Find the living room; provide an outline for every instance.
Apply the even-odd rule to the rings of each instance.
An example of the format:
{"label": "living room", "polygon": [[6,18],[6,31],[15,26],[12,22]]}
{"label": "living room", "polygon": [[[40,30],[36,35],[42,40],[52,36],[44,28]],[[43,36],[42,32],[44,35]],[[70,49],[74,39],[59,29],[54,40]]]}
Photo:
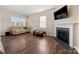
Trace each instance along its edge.
{"label": "living room", "polygon": [[[50,39],[50,38],[46,38],[46,35],[48,37],[48,36],[51,36],[52,37],[53,36],[53,37],[57,37],[56,35],[57,35],[57,31],[58,29],[57,29],[57,26],[59,28],[60,27],[60,28],[68,28],[70,30],[68,35],[70,36],[68,38],[69,38],[69,43],[68,43],[68,46],[69,46],[76,49],[75,50],[77,50],[77,53],[79,51],[79,44],[78,43],[79,43],[79,40],[78,41],[79,37],[78,37],[79,33],[78,30],[79,30],[78,26],[79,27],[79,24],[78,21],[79,21],[78,17],[79,15],[78,16],[79,8],[78,8],[79,7],[78,5],[43,5],[41,6],[41,5],[36,5],[36,6],[30,5],[30,6],[26,5],[25,6],[15,5],[15,6],[9,5],[8,7],[6,4],[5,6],[0,6],[0,14],[1,16],[0,17],[1,20],[0,21],[1,26],[0,26],[0,35],[1,35],[1,39],[3,41],[1,45],[3,44],[3,47],[1,46],[2,48],[1,51],[3,51],[3,53],[26,53],[27,54],[27,53],[32,53],[35,54],[35,53],[38,53],[39,54],[39,53],[52,53],[53,54],[53,53],[60,53],[61,54],[61,53],[71,53],[71,50],[68,50],[69,52],[62,52],[64,50],[60,49],[60,51],[57,52],[54,52],[55,50],[54,49],[55,49],[55,47],[51,49],[51,51],[50,52],[46,52],[50,50],[47,46],[46,49],[44,48],[43,47],[45,47],[45,46],[42,47],[42,45],[41,46],[38,50],[35,51],[35,48],[34,51],[31,52],[28,52],[28,50],[27,50],[27,52],[26,52],[26,50],[23,51],[23,52],[18,52],[18,51],[21,51],[20,47],[21,47],[19,43],[21,43],[22,44],[22,42],[26,42],[20,39],[21,37],[24,37],[21,39],[28,38],[29,37],[29,39],[26,39],[29,40],[29,39],[31,40],[31,39],[38,39],[39,41],[41,38],[42,40],[40,44],[45,44],[45,41],[44,41],[45,38],[48,40],[48,39]],[[65,6],[67,7],[67,14],[68,16],[65,17],[61,19],[55,20],[55,15],[54,14],[55,14],[55,12],[56,12],[61,9]],[[36,35],[34,36],[35,38],[32,37],[33,34],[34,34],[34,31],[36,31],[36,32],[46,32],[44,33],[45,35],[44,35],[45,37],[43,37],[42,38],[40,36],[36,36]],[[11,46],[7,46],[11,44],[14,44],[14,45],[16,44],[16,47],[13,46],[12,48],[10,48],[10,49],[13,49],[11,51],[7,47],[11,47]],[[14,39],[16,43],[13,42],[9,40]],[[46,19],[44,21],[41,21],[41,19]],[[18,40],[15,40],[15,39],[17,39],[16,37],[20,38]],[[49,44],[52,39],[49,41]],[[38,52],[38,50],[41,50],[41,51]],[[19,48],[17,44],[19,44]],[[58,50],[59,48],[62,48],[60,47],[58,48],[58,49],[56,48]],[[15,47],[17,50],[15,51]],[[29,47],[25,48],[28,49]],[[30,33],[27,33],[27,32],[30,32]],[[21,41],[18,41],[18,40],[21,40]],[[36,42],[37,40],[33,42]],[[29,43],[32,43],[29,41]],[[53,45],[53,43],[50,44]],[[46,49],[49,49],[49,50],[46,50]],[[9,42],[11,42],[11,43],[9,43]],[[17,46],[18,48],[16,48]],[[18,50],[18,48],[20,49]],[[20,35],[17,34],[20,34]],[[6,36],[6,37],[3,37]],[[7,39],[7,40],[4,40]],[[48,42],[46,41],[46,42]],[[56,43],[56,44],[58,44]],[[27,10],[27,11],[26,11]],[[42,23],[43,23],[43,24]],[[41,24],[42,24],[42,25]],[[66,29],[65,29],[66,30]],[[19,36],[19,37],[18,36]],[[29,36],[30,36],[30,37]],[[7,43],[8,42],[8,43]],[[43,43],[42,43],[43,42]],[[24,45],[24,44],[23,44]],[[62,44],[61,44],[62,45]],[[57,46],[58,47],[58,46]],[[13,47],[14,47],[14,48]],[[34,48],[34,47],[33,47]],[[31,48],[32,49],[32,48]],[[42,50],[41,50],[42,49]],[[14,52],[13,51],[14,51]],[[52,51],[52,52],[51,51]]]}

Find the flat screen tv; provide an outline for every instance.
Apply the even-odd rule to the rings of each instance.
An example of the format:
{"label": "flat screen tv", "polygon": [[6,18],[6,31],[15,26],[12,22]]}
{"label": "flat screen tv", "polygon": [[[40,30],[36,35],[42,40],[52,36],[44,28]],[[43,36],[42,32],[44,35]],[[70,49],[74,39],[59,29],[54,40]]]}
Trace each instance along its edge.
{"label": "flat screen tv", "polygon": [[56,20],[64,18],[67,18],[68,16],[67,5],[63,7],[55,12],[54,13],[54,19]]}

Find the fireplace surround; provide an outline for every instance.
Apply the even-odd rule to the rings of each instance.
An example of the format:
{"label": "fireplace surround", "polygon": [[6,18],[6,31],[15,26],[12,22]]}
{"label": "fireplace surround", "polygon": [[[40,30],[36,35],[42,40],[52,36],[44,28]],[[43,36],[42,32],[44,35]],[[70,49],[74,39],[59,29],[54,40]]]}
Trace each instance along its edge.
{"label": "fireplace surround", "polygon": [[68,43],[70,47],[73,47],[73,33],[74,31],[73,30],[74,24],[70,23],[71,24],[56,24],[55,27],[55,37],[57,37],[57,28],[64,29],[62,30],[67,29],[69,31],[69,35],[67,34],[66,32],[67,36],[70,36],[68,37],[69,39],[70,40],[65,43]]}

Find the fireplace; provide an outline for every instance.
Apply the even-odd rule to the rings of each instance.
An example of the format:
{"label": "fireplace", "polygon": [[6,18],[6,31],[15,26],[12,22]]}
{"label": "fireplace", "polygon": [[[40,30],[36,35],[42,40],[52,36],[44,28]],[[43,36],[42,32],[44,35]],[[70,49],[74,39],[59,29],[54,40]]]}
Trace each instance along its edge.
{"label": "fireplace", "polygon": [[61,24],[62,23],[58,24],[58,22],[55,26],[55,37],[59,38],[61,40],[66,43],[71,47],[73,47],[73,42],[74,36],[73,35],[74,31],[73,26],[74,28],[74,24],[73,23],[69,24],[71,23],[67,24],[69,23],[65,24],[67,23]]}
{"label": "fireplace", "polygon": [[56,37],[62,41],[68,44],[69,46],[69,28],[56,27]]}

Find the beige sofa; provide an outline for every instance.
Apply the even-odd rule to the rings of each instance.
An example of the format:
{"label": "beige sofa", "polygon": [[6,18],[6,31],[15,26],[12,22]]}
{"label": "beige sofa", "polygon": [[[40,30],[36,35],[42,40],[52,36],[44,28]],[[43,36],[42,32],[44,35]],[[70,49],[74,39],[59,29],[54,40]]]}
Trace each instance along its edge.
{"label": "beige sofa", "polygon": [[30,28],[26,27],[28,28],[24,27],[11,27],[10,29],[10,33],[14,35],[16,34],[20,34],[28,32],[30,32]]}

